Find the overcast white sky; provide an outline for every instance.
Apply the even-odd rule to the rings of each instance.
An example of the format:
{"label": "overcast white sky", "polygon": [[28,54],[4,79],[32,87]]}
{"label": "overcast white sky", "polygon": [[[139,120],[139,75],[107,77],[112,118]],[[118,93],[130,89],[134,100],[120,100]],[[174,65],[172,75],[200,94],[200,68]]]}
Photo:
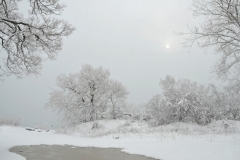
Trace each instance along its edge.
{"label": "overcast white sky", "polygon": [[105,69],[109,69],[111,74],[111,78],[116,79],[124,84],[130,93],[128,97],[128,102],[136,104],[146,103],[154,95],[161,92],[159,85],[159,79],[163,78],[167,75],[171,75],[177,78],[186,78],[203,84],[207,84],[214,81],[211,77],[210,71],[216,58],[210,51],[206,54],[204,50],[195,46],[190,49],[182,47],[183,38],[174,34],[174,32],[187,32],[187,25],[199,24],[199,19],[194,19],[190,8],[193,0],[88,0],[60,0],[68,6],[60,18],[66,20],[76,28],[72,35],[64,39],[63,49],[60,53],[56,61],[48,61],[44,63],[41,75],[26,77],[19,79],[13,76],[7,78],[0,82],[0,117],[22,117],[24,121],[22,125],[33,126],[37,124],[47,123],[56,125],[57,117],[49,110],[45,110],[44,106],[52,89],[56,88],[55,84],[55,80],[58,75],[62,73],[75,73],[81,70],[82,64],[90,64],[95,67],[103,66]]}

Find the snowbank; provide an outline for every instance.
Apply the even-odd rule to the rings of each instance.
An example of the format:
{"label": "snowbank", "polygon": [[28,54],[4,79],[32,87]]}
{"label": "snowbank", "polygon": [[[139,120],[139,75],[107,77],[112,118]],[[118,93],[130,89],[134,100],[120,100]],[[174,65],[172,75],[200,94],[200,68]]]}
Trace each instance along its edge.
{"label": "snowbank", "polygon": [[[175,132],[171,130],[172,126],[171,125],[156,129],[154,133],[149,133],[147,137],[144,133],[138,134],[139,132],[128,134],[130,133],[113,133],[111,134],[107,131],[117,130],[118,126],[123,126],[123,128],[132,127],[138,128],[138,132],[140,130],[146,131],[149,129],[145,123],[137,123],[133,122],[131,123],[124,121],[117,121],[115,124],[114,121],[109,121],[109,125],[103,125],[103,122],[98,122],[101,124],[99,130],[105,130],[108,134],[104,132],[104,136],[96,138],[86,138],[80,137],[81,126],[86,125],[86,127],[82,129],[85,135],[90,130],[95,130],[96,133],[98,129],[91,129],[93,123],[83,124],[76,127],[72,127],[71,135],[58,134],[53,131],[45,132],[29,131],[24,128],[18,127],[0,126],[0,160],[23,160],[24,158],[19,155],[9,152],[8,149],[14,146],[23,145],[32,145],[45,144],[49,145],[53,144],[62,145],[66,144],[71,145],[85,147],[101,147],[106,148],[110,147],[117,148],[122,148],[124,152],[142,155],[163,160],[236,160],[240,160],[240,132],[223,134],[197,134],[193,135],[187,134],[178,134],[181,132]],[[179,124],[179,128],[185,127],[189,125]],[[169,127],[170,133],[165,129]],[[117,135],[120,138],[115,139]],[[159,132],[157,136],[155,134]],[[163,130],[167,131],[163,132]]]}
{"label": "snowbank", "polygon": [[60,128],[56,130],[56,133],[78,136],[88,138],[103,137],[108,138],[106,137],[112,138],[116,137],[123,138],[140,138],[138,137],[147,138],[158,138],[167,135],[177,136],[179,135],[184,136],[188,135],[193,136],[210,135],[229,134],[236,133],[240,133],[240,122],[236,121],[215,121],[205,126],[201,126],[194,123],[184,123],[182,122],[154,127],[149,126],[147,122],[143,121],[123,120],[102,120],[98,121],[85,123],[75,126],[69,127],[70,126]]}

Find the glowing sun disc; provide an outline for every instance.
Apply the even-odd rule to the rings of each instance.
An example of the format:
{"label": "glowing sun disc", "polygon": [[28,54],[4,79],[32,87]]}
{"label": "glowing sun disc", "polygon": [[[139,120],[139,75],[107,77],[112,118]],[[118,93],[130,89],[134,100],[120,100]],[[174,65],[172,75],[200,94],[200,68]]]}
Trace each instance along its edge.
{"label": "glowing sun disc", "polygon": [[167,45],[166,44],[166,48],[169,48],[171,46]]}

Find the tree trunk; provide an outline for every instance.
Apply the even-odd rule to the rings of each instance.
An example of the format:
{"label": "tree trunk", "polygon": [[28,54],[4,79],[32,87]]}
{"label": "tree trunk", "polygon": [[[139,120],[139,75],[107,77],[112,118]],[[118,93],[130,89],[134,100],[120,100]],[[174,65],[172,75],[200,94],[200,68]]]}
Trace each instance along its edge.
{"label": "tree trunk", "polygon": [[94,121],[96,120],[96,109],[94,105],[94,95],[91,95],[90,108],[91,106],[92,111],[91,116],[91,120]]}

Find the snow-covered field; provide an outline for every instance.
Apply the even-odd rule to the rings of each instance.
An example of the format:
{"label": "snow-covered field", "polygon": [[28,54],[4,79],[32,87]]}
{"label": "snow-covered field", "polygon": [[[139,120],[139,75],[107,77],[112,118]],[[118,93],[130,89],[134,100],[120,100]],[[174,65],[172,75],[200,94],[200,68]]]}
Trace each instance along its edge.
{"label": "snow-covered field", "polygon": [[19,160],[26,159],[19,155],[9,152],[8,149],[14,146],[23,145],[53,144],[64,145],[70,145],[86,147],[101,147],[106,148],[111,147],[118,148],[122,148],[124,152],[142,155],[163,160],[240,160],[240,122],[229,122],[226,124],[221,121],[215,122],[206,126],[200,126],[193,124],[178,123],[159,127],[150,127],[144,122],[137,122],[122,120],[99,121],[94,129],[93,127],[94,122],[85,123],[74,127],[62,128],[55,131],[51,131],[47,132],[43,130],[28,131],[22,127],[0,126],[0,160]]}

